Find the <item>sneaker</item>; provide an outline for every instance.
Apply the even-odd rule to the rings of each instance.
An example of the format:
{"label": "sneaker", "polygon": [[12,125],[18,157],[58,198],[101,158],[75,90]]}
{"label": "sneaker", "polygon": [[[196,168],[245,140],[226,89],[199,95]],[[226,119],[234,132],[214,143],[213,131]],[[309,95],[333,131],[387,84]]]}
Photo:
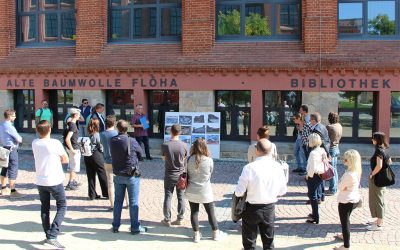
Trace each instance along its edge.
{"label": "sneaker", "polygon": [[15,199],[22,198],[26,196],[27,195],[17,192],[19,191],[13,191],[15,192],[11,192],[10,197],[10,198]]}
{"label": "sneaker", "polygon": [[194,244],[195,243],[199,243],[202,237],[201,233],[198,231],[196,232],[194,232],[193,239]]}
{"label": "sneaker", "polygon": [[140,227],[136,230],[135,231],[131,231],[132,236],[133,235],[136,235],[144,233],[148,231],[147,227],[138,226]]}
{"label": "sneaker", "polygon": [[72,183],[71,184],[76,187],[78,187],[82,185],[83,184],[79,183],[75,180],[74,180],[70,182]]}
{"label": "sneaker", "polygon": [[58,242],[57,239],[47,239],[45,243],[45,245],[47,245],[54,248],[55,247],[57,249],[64,249],[65,247]]}
{"label": "sneaker", "polygon": [[161,222],[164,226],[169,227],[171,226],[171,222],[167,220],[163,219]]}
{"label": "sneaker", "polygon": [[369,221],[365,223],[366,225],[370,226],[374,224],[376,224],[376,220],[371,220],[373,221]]}
{"label": "sneaker", "polygon": [[10,188],[6,187],[7,188],[1,189],[1,194],[4,195],[10,195],[11,191]]}
{"label": "sneaker", "polygon": [[341,250],[350,249],[343,246],[345,245],[342,245],[338,247],[334,247],[334,250]]}
{"label": "sneaker", "polygon": [[148,160],[153,160],[153,157],[151,156],[145,158]]}
{"label": "sneaker", "polygon": [[299,168],[297,168],[291,171],[294,173],[303,171]]}
{"label": "sneaker", "polygon": [[227,233],[224,232],[220,230],[217,230],[213,232],[213,236],[212,237],[214,241],[219,241],[227,237]]}
{"label": "sneaker", "polygon": [[370,231],[381,231],[383,230],[383,226],[380,226],[376,224],[372,224],[372,225],[367,227],[367,230]]}
{"label": "sneaker", "polygon": [[299,176],[303,176],[307,175],[307,172],[301,171],[300,170],[298,174]]}
{"label": "sneaker", "polygon": [[117,228],[112,227],[111,230],[113,233],[119,233],[119,229]]}
{"label": "sneaker", "polygon": [[182,225],[183,224],[183,220],[179,219],[178,219],[174,221],[170,224],[173,225]]}

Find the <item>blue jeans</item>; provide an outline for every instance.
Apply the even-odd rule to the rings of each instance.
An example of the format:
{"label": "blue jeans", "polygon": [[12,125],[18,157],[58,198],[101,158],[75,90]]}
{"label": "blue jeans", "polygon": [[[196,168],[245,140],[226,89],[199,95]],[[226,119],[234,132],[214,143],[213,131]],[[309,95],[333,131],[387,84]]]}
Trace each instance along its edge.
{"label": "blue jeans", "polygon": [[112,225],[114,229],[119,229],[121,222],[121,213],[123,205],[123,202],[126,190],[127,188],[129,200],[129,207],[131,226],[131,231],[138,231],[140,226],[139,218],[139,199],[140,181],[140,177],[114,176],[113,181],[114,181],[115,197],[113,215],[113,220]]}
{"label": "blue jeans", "polygon": [[305,154],[303,150],[301,138],[297,138],[295,144],[294,151],[297,164],[297,169],[301,169],[304,173],[306,170],[306,159]]}
{"label": "blue jeans", "polygon": [[[41,212],[42,226],[46,235],[46,239],[56,239],[59,232],[60,227],[65,215],[67,207],[66,202],[66,198],[64,188],[62,183],[55,186],[37,186],[39,193],[41,204]],[[50,201],[51,197],[49,196],[53,196],[56,201],[57,212],[55,218],[50,226]]]}
{"label": "blue jeans", "polygon": [[318,192],[321,186],[322,180],[317,174],[314,174],[314,175],[312,178],[308,177],[307,182],[308,192],[308,196],[311,202],[312,211],[313,219],[318,222],[319,222],[318,198],[319,198]]}
{"label": "blue jeans", "polygon": [[330,147],[329,152],[332,158],[331,164],[334,170],[334,177],[329,180],[329,189],[332,193],[336,193],[337,191],[338,178],[337,169],[337,159],[340,153],[339,147],[337,146],[333,146],[335,147]]}

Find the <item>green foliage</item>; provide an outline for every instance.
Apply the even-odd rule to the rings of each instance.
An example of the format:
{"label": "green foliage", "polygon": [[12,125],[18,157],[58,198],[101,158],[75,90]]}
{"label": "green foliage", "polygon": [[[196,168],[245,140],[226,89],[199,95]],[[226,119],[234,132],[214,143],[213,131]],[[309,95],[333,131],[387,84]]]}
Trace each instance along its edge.
{"label": "green foliage", "polygon": [[117,33],[113,33],[112,35],[112,39],[118,39],[118,34]]}
{"label": "green foliage", "polygon": [[385,15],[379,14],[373,19],[368,21],[368,33],[372,35],[394,35],[395,33],[395,21],[390,21],[388,15],[384,14]]}
{"label": "green foliage", "polygon": [[[229,35],[240,35],[240,12],[237,10],[231,10],[233,11],[228,11],[224,14],[221,10],[218,15],[218,36]],[[261,15],[257,13],[250,13],[250,15],[245,17],[245,36],[271,36],[271,30],[268,18]]]}

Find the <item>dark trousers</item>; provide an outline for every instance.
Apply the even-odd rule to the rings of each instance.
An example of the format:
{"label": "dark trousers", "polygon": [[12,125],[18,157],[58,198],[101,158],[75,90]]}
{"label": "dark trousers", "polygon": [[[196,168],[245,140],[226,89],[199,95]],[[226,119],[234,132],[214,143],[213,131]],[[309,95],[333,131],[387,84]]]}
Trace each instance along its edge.
{"label": "dark trousers", "polygon": [[139,137],[134,137],[140,146],[143,142],[145,150],[146,158],[150,158],[151,157],[149,149],[149,137],[147,136],[137,136]]}
{"label": "dark trousers", "polygon": [[308,196],[311,202],[313,219],[318,222],[319,222],[319,218],[318,195],[318,189],[320,189],[322,180],[317,174],[314,174],[314,176],[312,178],[308,177],[307,182],[308,192]]}
{"label": "dark trousers", "polygon": [[[41,215],[42,225],[47,239],[56,239],[62,222],[64,218],[67,206],[66,203],[66,198],[64,188],[62,183],[55,186],[37,186],[39,193],[41,204]],[[56,201],[57,212],[55,218],[50,226],[50,196],[52,196]]]}
{"label": "dark trousers", "polygon": [[174,189],[176,189],[177,193],[178,205],[178,209],[177,207],[178,212],[177,219],[179,220],[183,220],[185,209],[184,190],[180,190],[174,185],[168,185],[164,184],[164,189],[165,193],[163,207],[164,220],[169,221],[171,220],[171,202]]}
{"label": "dark trousers", "polygon": [[100,151],[96,150],[95,150],[92,155],[93,156],[86,156],[85,155],[84,160],[86,167],[86,171],[88,182],[88,194],[89,198],[96,198],[97,195],[96,190],[96,174],[97,174],[101,188],[103,197],[108,197],[108,193],[107,180],[106,172],[104,168],[104,160],[103,155]]}
{"label": "dark trousers", "polygon": [[275,209],[275,204],[263,204],[257,205],[246,203],[246,208],[242,215],[242,243],[245,250],[256,249],[256,242],[258,230],[260,232],[261,238],[263,245],[263,249],[274,249],[274,231]]}
{"label": "dark trousers", "polygon": [[[218,230],[218,224],[216,219],[214,207],[214,203],[212,202],[210,203],[204,203],[203,205],[205,209],[208,216],[208,220],[211,226],[213,231]],[[189,203],[191,210],[191,222],[193,231],[199,231],[199,223],[198,219],[199,211],[199,203],[197,203],[189,202]]]}
{"label": "dark trousers", "polygon": [[350,246],[350,222],[349,218],[354,208],[356,208],[358,203],[349,203],[343,204],[345,203],[339,203],[338,206],[339,215],[342,228],[342,231],[344,243],[344,247],[349,248]]}
{"label": "dark trousers", "polygon": [[317,191],[318,195],[318,199],[320,200],[324,200],[325,198],[325,185],[323,180],[321,180],[321,183]]}

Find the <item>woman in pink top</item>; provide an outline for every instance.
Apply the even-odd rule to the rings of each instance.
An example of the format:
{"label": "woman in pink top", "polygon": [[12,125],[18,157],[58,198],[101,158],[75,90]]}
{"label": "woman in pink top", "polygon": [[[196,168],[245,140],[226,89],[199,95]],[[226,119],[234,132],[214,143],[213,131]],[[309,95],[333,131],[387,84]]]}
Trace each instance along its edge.
{"label": "woman in pink top", "polygon": [[337,249],[350,249],[350,230],[349,232],[350,224],[349,217],[353,210],[353,209],[357,207],[360,201],[360,180],[362,171],[360,154],[355,149],[350,149],[344,153],[344,158],[343,162],[346,169],[346,171],[341,178],[338,185],[338,194],[337,199],[339,204],[338,207],[339,215],[342,228],[342,235],[338,235],[338,238],[343,239],[344,245],[334,248]]}

